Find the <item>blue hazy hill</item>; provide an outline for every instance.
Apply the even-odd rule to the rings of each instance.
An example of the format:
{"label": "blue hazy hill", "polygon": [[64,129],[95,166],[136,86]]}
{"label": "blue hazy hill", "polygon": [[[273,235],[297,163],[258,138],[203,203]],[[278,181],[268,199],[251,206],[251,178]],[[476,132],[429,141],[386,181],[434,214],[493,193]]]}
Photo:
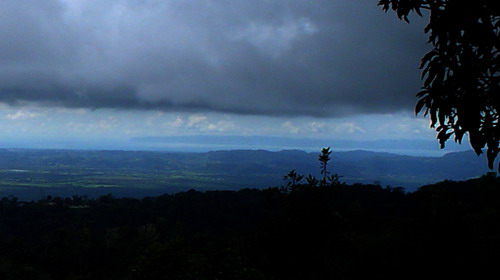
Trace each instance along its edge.
{"label": "blue hazy hill", "polygon": [[[244,188],[264,188],[283,185],[283,176],[292,169],[303,175],[320,176],[319,171],[318,152],[307,152],[299,150],[268,151],[264,150],[229,150],[192,153],[139,151],[43,150],[20,149],[0,149],[0,196],[14,195],[30,199],[35,199],[47,194],[64,195],[82,194],[92,196],[112,193],[118,196],[132,196],[136,197],[181,191],[193,188],[200,190],[234,190]],[[400,186],[412,191],[420,186],[444,180],[463,180],[480,176],[488,171],[484,157],[478,157],[471,151],[450,153],[440,157],[420,157],[372,151],[355,150],[343,152],[333,152],[328,168],[331,173],[336,173],[341,176],[341,180],[350,184],[355,183],[376,184],[395,187]]]}

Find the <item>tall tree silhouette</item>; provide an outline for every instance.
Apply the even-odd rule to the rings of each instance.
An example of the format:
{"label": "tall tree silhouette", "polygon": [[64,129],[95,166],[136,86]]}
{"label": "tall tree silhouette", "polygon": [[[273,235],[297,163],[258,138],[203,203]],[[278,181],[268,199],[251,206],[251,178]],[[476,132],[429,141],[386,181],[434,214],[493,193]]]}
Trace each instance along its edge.
{"label": "tall tree silhouette", "polygon": [[453,134],[455,141],[461,143],[464,135],[468,134],[470,143],[476,154],[481,154],[483,148],[487,148],[488,167],[493,169],[493,164],[500,151],[500,129],[499,125],[500,93],[500,10],[499,0],[477,0],[471,1],[449,0],[380,0],[379,5],[386,11],[390,9],[394,10],[399,18],[409,22],[408,16],[413,12],[421,16],[424,9],[429,12],[429,21],[425,29],[433,49],[423,57],[421,63],[423,87],[417,94],[418,100],[415,109],[417,114],[422,111],[430,117],[431,125],[438,132],[437,136],[442,149],[447,141]]}
{"label": "tall tree silhouette", "polygon": [[329,172],[327,170],[327,166],[328,162],[330,159],[330,153],[331,155],[330,147],[326,148],[322,148],[321,152],[318,158],[321,164],[321,173],[323,176],[321,183],[322,186],[326,186],[327,184],[327,180]]}

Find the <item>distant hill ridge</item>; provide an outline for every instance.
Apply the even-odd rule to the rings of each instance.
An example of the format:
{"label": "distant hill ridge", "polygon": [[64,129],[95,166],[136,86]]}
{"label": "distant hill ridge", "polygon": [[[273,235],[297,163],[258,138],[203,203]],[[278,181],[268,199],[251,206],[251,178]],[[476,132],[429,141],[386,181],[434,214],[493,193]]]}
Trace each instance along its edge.
{"label": "distant hill ridge", "polygon": [[[7,195],[20,191],[33,193],[29,188],[44,188],[36,192],[45,193],[49,190],[63,191],[66,186],[76,188],[90,188],[104,192],[115,192],[127,189],[136,190],[145,195],[173,192],[193,188],[202,190],[219,189],[264,188],[284,185],[283,176],[293,169],[300,174],[320,177],[318,152],[307,152],[299,150],[284,150],[275,152],[264,150],[225,150],[197,153],[138,151],[37,150],[23,149],[0,149],[0,195]],[[361,150],[332,152],[328,170],[341,176],[341,180],[349,184],[358,183],[370,184],[375,183],[385,186],[403,186],[410,192],[421,186],[445,180],[463,180],[480,176],[489,171],[484,157],[478,157],[472,151],[450,153],[440,157],[419,157]],[[28,171],[21,174],[15,170]]]}
{"label": "distant hill ridge", "polygon": [[[212,150],[223,149],[228,150],[257,149],[262,149],[276,151],[288,149],[300,149],[313,152],[327,146],[335,147],[337,151],[366,150],[392,152],[390,153],[417,155],[441,155],[442,151],[438,149],[438,144],[433,139],[423,140],[409,139],[375,140],[351,140],[329,139],[303,138],[282,137],[270,136],[224,136],[191,135],[187,136],[147,137],[137,137],[130,139],[130,143],[148,149],[165,150],[165,149],[177,151],[181,149],[196,152],[206,152]],[[463,151],[468,149],[466,143],[459,145],[453,142],[446,145],[449,151]]]}

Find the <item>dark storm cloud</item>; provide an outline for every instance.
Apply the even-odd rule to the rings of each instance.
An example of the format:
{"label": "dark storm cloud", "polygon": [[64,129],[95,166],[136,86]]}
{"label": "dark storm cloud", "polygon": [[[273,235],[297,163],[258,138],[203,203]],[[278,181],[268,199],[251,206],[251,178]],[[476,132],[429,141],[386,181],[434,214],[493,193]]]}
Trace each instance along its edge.
{"label": "dark storm cloud", "polygon": [[421,23],[407,25],[397,20],[393,14],[385,14],[376,5],[377,1],[323,0],[314,1],[298,0],[249,1],[223,0],[187,0],[179,1],[157,0],[112,0],[108,1],[86,0],[3,0],[0,14],[0,102],[12,104],[35,103],[45,105],[75,107],[213,111],[245,114],[338,116],[354,114],[410,110],[415,102],[414,92],[419,88],[418,62],[426,47]]}

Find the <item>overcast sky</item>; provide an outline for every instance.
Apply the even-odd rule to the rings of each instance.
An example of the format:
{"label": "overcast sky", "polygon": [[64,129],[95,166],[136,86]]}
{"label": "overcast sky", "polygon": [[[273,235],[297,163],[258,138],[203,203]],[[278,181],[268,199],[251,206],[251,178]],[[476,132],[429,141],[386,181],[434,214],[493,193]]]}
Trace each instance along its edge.
{"label": "overcast sky", "polygon": [[213,134],[224,135],[265,135],[346,139],[432,139],[434,133],[424,118],[416,118],[412,113],[420,83],[418,66],[420,58],[429,48],[422,30],[424,21],[415,17],[409,25],[399,21],[393,13],[384,13],[377,5],[377,0],[256,0],[250,1],[232,0],[3,0],[0,12],[0,135],[3,139],[81,137],[96,139],[145,136]]}

